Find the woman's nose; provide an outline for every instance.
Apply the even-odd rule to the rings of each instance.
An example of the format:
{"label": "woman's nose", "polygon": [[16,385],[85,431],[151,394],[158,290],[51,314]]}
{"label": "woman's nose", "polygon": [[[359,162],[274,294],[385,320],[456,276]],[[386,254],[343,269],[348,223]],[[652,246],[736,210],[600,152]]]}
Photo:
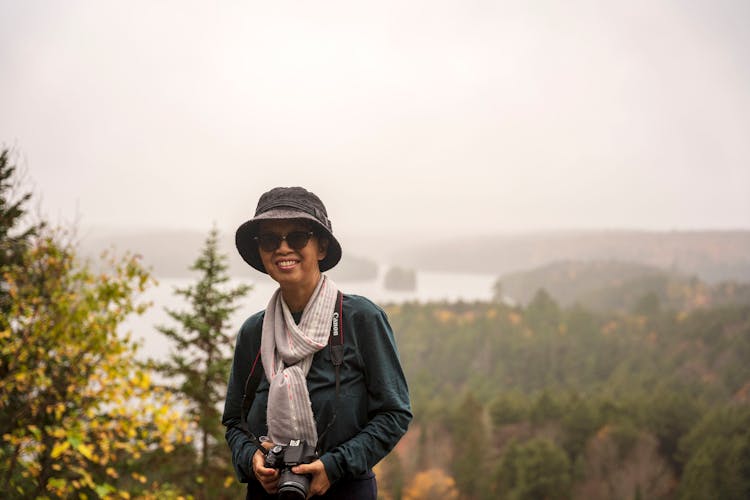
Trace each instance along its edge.
{"label": "woman's nose", "polygon": [[282,238],[280,242],[278,249],[277,247],[277,252],[284,252],[282,253],[291,252],[292,250],[290,246],[289,246],[287,241],[286,238]]}

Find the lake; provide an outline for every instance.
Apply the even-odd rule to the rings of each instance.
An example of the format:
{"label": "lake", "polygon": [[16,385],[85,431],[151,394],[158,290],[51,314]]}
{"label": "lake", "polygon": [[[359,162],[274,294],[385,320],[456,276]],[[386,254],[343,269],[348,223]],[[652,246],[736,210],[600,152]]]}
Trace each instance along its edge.
{"label": "lake", "polygon": [[[383,285],[384,268],[378,278],[372,281],[354,281],[336,282],[340,289],[345,293],[363,295],[381,305],[411,301],[423,303],[437,301],[462,301],[488,300],[492,299],[492,288],[497,276],[491,275],[431,272],[417,272],[417,290],[407,292],[388,290]],[[139,297],[140,302],[149,302],[153,305],[141,316],[132,316],[121,325],[121,332],[131,332],[134,338],[142,341],[141,357],[164,359],[169,351],[169,340],[156,330],[155,325],[176,326],[164,310],[164,307],[180,311],[186,308],[185,302],[173,293],[174,287],[183,287],[194,284],[198,278],[182,278],[178,279],[160,279],[158,285],[152,287]],[[248,283],[253,287],[233,316],[232,322],[237,329],[247,317],[256,312],[265,308],[269,299],[277,287],[276,283],[266,276],[261,276],[255,281],[232,281],[231,284]]]}

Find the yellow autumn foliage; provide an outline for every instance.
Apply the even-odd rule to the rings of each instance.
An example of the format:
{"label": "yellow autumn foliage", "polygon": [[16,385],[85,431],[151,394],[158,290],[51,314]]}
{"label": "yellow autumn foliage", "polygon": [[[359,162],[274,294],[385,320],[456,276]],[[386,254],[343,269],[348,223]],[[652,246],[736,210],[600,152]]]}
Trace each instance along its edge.
{"label": "yellow autumn foliage", "polygon": [[[140,309],[133,296],[150,283],[148,274],[133,256],[108,262],[111,272],[96,275],[76,259],[73,250],[48,236],[28,249],[23,266],[5,271],[3,278],[14,298],[8,317],[0,318],[3,341],[0,345],[0,426],[3,430],[3,444],[0,448],[0,491],[11,492],[9,498],[59,497],[66,498],[125,498],[146,496],[159,489],[159,485],[147,477],[154,471],[140,470],[135,458],[147,451],[157,449],[167,451],[188,440],[189,427],[178,411],[179,401],[168,392],[154,385],[149,371],[136,362],[137,345],[118,334],[117,327],[126,317]],[[134,470],[136,482],[118,473],[118,466]]]}

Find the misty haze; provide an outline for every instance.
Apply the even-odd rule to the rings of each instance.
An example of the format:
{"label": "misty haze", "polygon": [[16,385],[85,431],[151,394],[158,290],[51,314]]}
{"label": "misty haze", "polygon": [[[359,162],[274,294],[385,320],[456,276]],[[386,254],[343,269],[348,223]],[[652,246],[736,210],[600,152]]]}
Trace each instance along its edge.
{"label": "misty haze", "polygon": [[[344,257],[328,274],[346,294],[362,294],[385,308],[395,335],[416,418],[401,442],[376,468],[380,499],[750,499],[750,2],[686,0],[607,2],[410,1],[314,2],[65,2],[0,0],[0,428],[0,489],[13,497],[241,498],[245,489],[236,478],[214,403],[198,408],[170,383],[210,372],[166,376],[157,367],[178,355],[198,352],[197,343],[179,346],[164,330],[199,323],[169,312],[195,312],[178,290],[197,285],[202,270],[192,269],[215,227],[228,281],[216,289],[251,286],[221,318],[226,340],[215,351],[231,360],[236,332],[247,316],[264,309],[278,283],[248,267],[234,247],[235,229],[253,216],[259,196],[275,186],[304,186],[324,200]],[[214,433],[196,445],[204,423]],[[226,392],[224,371],[216,389]]]}

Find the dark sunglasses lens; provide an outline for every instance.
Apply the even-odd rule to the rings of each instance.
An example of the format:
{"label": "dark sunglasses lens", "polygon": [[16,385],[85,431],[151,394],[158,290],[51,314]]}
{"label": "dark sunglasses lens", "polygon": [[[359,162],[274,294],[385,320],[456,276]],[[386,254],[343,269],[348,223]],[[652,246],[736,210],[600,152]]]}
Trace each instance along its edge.
{"label": "dark sunglasses lens", "polygon": [[289,247],[295,250],[299,250],[305,247],[311,238],[311,234],[309,232],[301,231],[295,231],[286,235],[286,237],[271,233],[260,234],[257,238],[258,244],[263,251],[270,252],[275,251],[281,244],[281,240],[286,240]]}
{"label": "dark sunglasses lens", "polygon": [[263,251],[270,252],[276,250],[280,245],[282,238],[278,235],[270,233],[259,235],[257,239],[260,247]]}
{"label": "dark sunglasses lens", "polygon": [[292,249],[297,250],[304,248],[307,244],[311,236],[309,232],[295,231],[290,233],[286,236],[286,240],[288,244]]}

